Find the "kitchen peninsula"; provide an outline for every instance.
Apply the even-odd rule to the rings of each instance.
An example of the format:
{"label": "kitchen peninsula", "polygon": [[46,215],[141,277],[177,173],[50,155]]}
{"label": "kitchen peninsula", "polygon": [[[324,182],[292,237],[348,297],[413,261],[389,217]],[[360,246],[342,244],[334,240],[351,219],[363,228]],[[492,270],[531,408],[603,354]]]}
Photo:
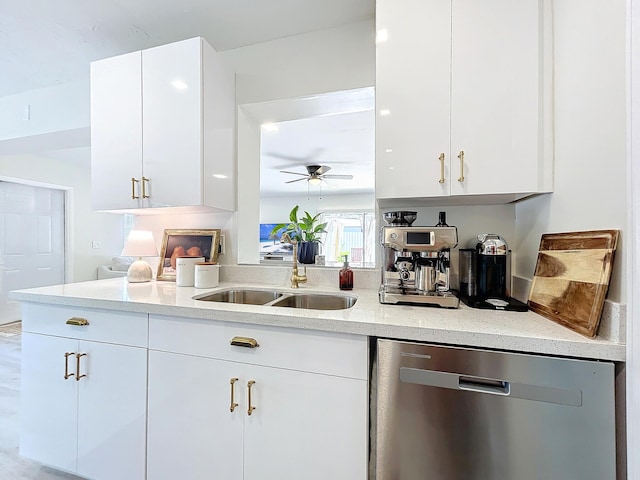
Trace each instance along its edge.
{"label": "kitchen peninsula", "polygon": [[63,470],[93,479],[236,478],[296,478],[304,470],[306,479],[367,479],[369,446],[370,338],[379,337],[490,349],[619,362],[625,359],[625,346],[603,338],[587,339],[532,312],[518,313],[475,310],[462,305],[459,309],[432,308],[379,304],[376,289],[355,289],[349,294],[358,298],[354,306],[338,311],[201,301],[192,297],[232,288],[275,290],[286,294],[307,293],[345,295],[335,288],[290,288],[270,285],[227,283],[211,291],[177,286],[172,282],[128,283],[123,278],[53,286],[12,292],[12,299],[23,302],[23,422],[21,454]]}
{"label": "kitchen peninsula", "polygon": [[[121,278],[106,280],[53,286],[11,292],[14,300],[64,306],[134,312],[148,314],[170,315],[195,319],[228,321],[240,324],[252,324],[380,337],[385,337],[524,352],[615,361],[625,361],[625,346],[601,337],[591,339],[584,337],[532,312],[507,312],[473,309],[462,305],[457,309],[428,308],[417,306],[383,305],[378,302],[377,290],[355,288],[352,293],[359,298],[353,308],[330,311],[283,308],[198,301],[191,297],[236,286],[293,291],[285,287],[261,284],[221,284],[217,289],[201,290],[189,287],[177,287],[171,282],[154,282],[143,284],[129,284]],[[316,288],[300,289],[305,291],[338,292],[335,288]]]}

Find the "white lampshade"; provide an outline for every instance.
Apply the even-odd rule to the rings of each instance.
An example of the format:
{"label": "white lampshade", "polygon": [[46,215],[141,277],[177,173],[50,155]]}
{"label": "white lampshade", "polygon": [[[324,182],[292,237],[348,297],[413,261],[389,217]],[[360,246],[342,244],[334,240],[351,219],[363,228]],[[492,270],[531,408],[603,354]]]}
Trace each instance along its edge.
{"label": "white lampshade", "polygon": [[153,276],[152,267],[140,257],[153,257],[159,255],[157,250],[152,232],[140,230],[131,230],[128,236],[121,254],[123,256],[130,256],[139,257],[139,260],[133,262],[129,268],[127,274],[127,278],[129,282],[149,282]]}

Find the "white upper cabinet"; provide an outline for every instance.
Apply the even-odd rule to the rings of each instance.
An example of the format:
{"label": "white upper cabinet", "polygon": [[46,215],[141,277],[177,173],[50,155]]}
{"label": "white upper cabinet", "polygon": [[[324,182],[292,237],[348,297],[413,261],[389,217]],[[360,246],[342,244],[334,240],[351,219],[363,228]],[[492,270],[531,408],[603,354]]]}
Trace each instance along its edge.
{"label": "white upper cabinet", "polygon": [[91,159],[93,208],[97,210],[116,208],[130,209],[143,207],[138,194],[140,190],[139,183],[143,175],[142,168],[142,109],[141,70],[141,52],[131,53],[91,63]]}
{"label": "white upper cabinet", "polygon": [[412,198],[437,198],[440,203],[510,201],[536,193],[552,191],[552,159],[550,125],[550,40],[546,0],[491,0],[484,2],[469,0],[401,0],[377,0],[376,15],[378,35],[376,85],[377,118],[376,131],[376,197],[381,200]]}
{"label": "white upper cabinet", "polygon": [[235,210],[234,101],[234,77],[222,63],[217,53],[200,37],[91,63],[92,136],[92,172],[93,206],[95,210],[113,210],[167,207],[207,207],[230,211]]}
{"label": "white upper cabinet", "polygon": [[[449,1],[433,0],[402,0],[402,6],[394,0],[377,0],[376,15],[378,44],[376,52],[376,197],[381,198],[400,198],[410,196],[438,196],[450,194],[449,182],[439,183],[441,163],[438,158],[442,155],[449,156],[450,103],[449,95],[450,81],[451,21],[451,6]],[[448,164],[444,173],[445,178],[450,178]]]}

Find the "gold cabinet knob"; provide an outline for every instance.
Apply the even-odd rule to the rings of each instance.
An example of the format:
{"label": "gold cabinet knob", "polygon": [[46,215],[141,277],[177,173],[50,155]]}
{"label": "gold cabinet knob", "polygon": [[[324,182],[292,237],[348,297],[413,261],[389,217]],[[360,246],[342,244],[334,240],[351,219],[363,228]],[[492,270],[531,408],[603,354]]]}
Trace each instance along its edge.
{"label": "gold cabinet knob", "polygon": [[89,325],[89,323],[87,319],[79,317],[73,317],[69,319],[66,322],[67,325],[78,326],[85,326]]}
{"label": "gold cabinet knob", "polygon": [[234,412],[235,408],[239,405],[234,401],[234,385],[239,379],[235,377],[230,379],[231,400],[230,401],[230,412]]}
{"label": "gold cabinet knob", "polygon": [[139,195],[136,195],[136,183],[138,183],[140,181],[133,177],[131,178],[132,190],[132,194],[131,198],[134,199],[138,199],[140,198]]}
{"label": "gold cabinet knob", "polygon": [[248,348],[255,348],[259,346],[258,342],[254,339],[249,337],[246,337],[234,336],[230,342],[230,344],[234,346],[238,346]]}
{"label": "gold cabinet knob", "polygon": [[86,353],[77,353],[75,354],[76,358],[76,381],[78,381],[82,378],[88,376],[85,374],[80,374],[80,358],[87,355]]}
{"label": "gold cabinet knob", "polygon": [[458,155],[458,159],[460,160],[460,175],[458,179],[459,182],[464,182],[465,179],[464,174],[464,156],[465,154],[463,150],[461,150]]}
{"label": "gold cabinet knob", "polygon": [[75,352],[67,352],[64,354],[65,362],[65,368],[64,379],[66,380],[71,377],[76,375],[74,374],[76,373],[69,373],[68,368],[68,360],[69,356],[71,356],[75,354]]}
{"label": "gold cabinet knob", "polygon": [[247,383],[248,391],[248,407],[247,414],[250,416],[255,409],[256,411],[256,407],[252,406],[252,387],[256,382],[252,380]]}
{"label": "gold cabinet knob", "polygon": [[445,183],[445,154],[441,153],[439,157],[439,161],[441,162],[440,169],[440,178],[439,183],[441,184]]}
{"label": "gold cabinet knob", "polygon": [[143,176],[142,179],[142,197],[143,199],[150,198],[150,196],[147,191],[147,186],[150,179]]}

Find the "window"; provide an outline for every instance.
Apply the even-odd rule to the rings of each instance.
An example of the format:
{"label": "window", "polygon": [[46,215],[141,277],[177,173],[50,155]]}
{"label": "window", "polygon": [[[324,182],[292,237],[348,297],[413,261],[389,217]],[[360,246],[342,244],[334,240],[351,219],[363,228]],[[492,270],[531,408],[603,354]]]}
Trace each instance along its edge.
{"label": "window", "polygon": [[344,255],[348,255],[349,264],[354,267],[375,268],[375,216],[373,211],[369,212],[347,212],[323,213],[320,218],[320,222],[327,222],[327,233],[323,235],[323,243],[320,250],[325,256],[325,265],[330,266],[341,266],[344,260]]}

